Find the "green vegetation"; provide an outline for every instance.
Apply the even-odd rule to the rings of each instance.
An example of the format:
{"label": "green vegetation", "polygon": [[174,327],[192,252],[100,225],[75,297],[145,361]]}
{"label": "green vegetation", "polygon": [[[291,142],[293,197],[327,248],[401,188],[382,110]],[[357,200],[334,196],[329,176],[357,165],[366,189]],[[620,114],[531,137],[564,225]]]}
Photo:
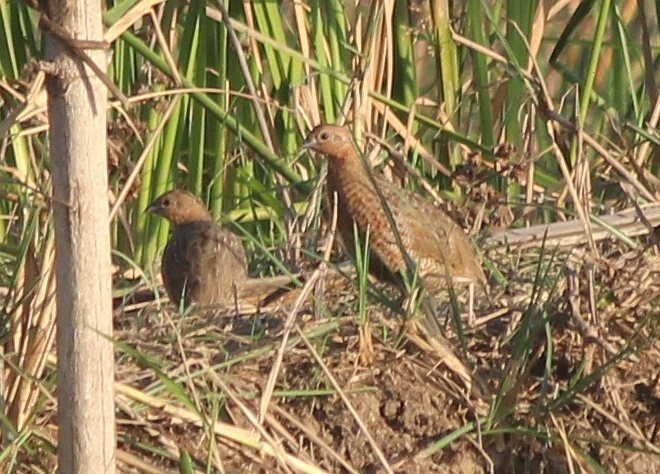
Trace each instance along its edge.
{"label": "green vegetation", "polygon": [[[321,188],[316,184],[324,162],[296,151],[309,129],[320,122],[348,122],[369,151],[375,165],[396,176],[402,166],[391,157],[394,149],[410,167],[405,186],[445,199],[476,232],[580,218],[588,228],[589,217],[659,200],[660,192],[659,32],[660,2],[610,1],[558,2],[545,11],[538,1],[471,0],[455,3],[449,12],[444,1],[346,2],[337,0],[225,2],[227,19],[216,1],[197,0],[161,2],[108,1],[105,20],[110,42],[108,76],[131,101],[128,111],[116,100],[108,111],[108,165],[117,297],[155,283],[159,254],[168,237],[167,223],[144,212],[149,202],[169,188],[183,187],[203,197],[215,216],[243,236],[254,276],[270,276],[315,267],[324,231]],[[20,1],[0,1],[0,285],[2,293],[5,410],[0,462],[8,471],[39,461],[41,451],[52,452],[54,435],[48,428],[55,375],[46,355],[52,350],[54,320],[53,237],[45,91],[37,62],[44,59],[46,39],[38,27],[39,14]],[[562,298],[565,259],[556,260],[555,249],[544,249],[527,268],[532,290],[515,328],[499,348],[514,346],[487,413],[448,430],[415,458],[423,460],[467,434],[537,441],[596,473],[618,470],[603,463],[580,442],[658,453],[629,431],[626,444],[599,432],[590,440],[571,438],[569,427],[555,417],[587,405],[586,392],[620,362],[641,353],[654,343],[658,317],[641,303],[622,344],[599,359],[595,372],[572,366],[567,388],[553,383],[556,322],[570,312]],[[129,338],[143,329],[118,331],[118,364],[133,364],[151,375],[143,396],[122,394],[124,407],[138,422],[157,397],[196,414],[205,437],[206,460],[194,455],[196,447],[182,446],[179,453],[153,439],[134,439],[120,428],[121,445],[130,447],[120,461],[132,465],[129,455],[180,464],[181,472],[214,471],[220,457],[213,420],[239,404],[208,375],[273,354],[278,341],[227,354],[222,366],[205,360],[196,374],[186,374],[186,328],[159,313],[170,346],[159,344],[156,352]],[[362,256],[357,307],[361,325],[370,314],[365,272],[368,256]],[[339,323],[306,331],[321,356],[335,343],[330,335]],[[596,307],[608,307],[620,300],[618,286],[603,276]],[[539,378],[538,399],[523,412],[517,402],[532,373]],[[334,390],[318,368],[310,369],[308,390]],[[225,340],[211,331],[204,337],[189,336],[221,353]],[[512,253],[501,261],[492,256],[490,273],[521,264]],[[244,402],[257,387],[229,387]],[[174,409],[161,416],[195,423]],[[254,447],[257,442],[234,435],[231,442]],[[304,396],[283,391],[274,395],[286,401]],[[648,302],[647,288],[638,287],[641,302]],[[149,324],[142,313],[134,324]],[[301,343],[297,334],[286,347]],[[335,314],[321,304],[320,314]],[[623,235],[634,246],[637,238]]]}

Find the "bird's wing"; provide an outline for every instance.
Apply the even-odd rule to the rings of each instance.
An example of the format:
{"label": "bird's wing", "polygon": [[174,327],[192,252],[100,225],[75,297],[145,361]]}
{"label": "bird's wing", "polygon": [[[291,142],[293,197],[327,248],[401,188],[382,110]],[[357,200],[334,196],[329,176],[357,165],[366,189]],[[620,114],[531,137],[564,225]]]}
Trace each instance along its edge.
{"label": "bird's wing", "polygon": [[229,231],[212,222],[206,222],[196,228],[198,246],[196,259],[200,282],[199,295],[200,301],[205,304],[230,302],[234,296],[236,285],[240,285],[247,277],[247,260],[240,238]]}
{"label": "bird's wing", "polygon": [[[408,269],[401,246],[418,267],[421,275],[433,274],[435,278],[444,279],[448,272],[454,277],[463,277],[480,282],[484,281],[483,272],[468,237],[456,222],[439,208],[412,192],[398,187],[379,177],[372,179],[361,169],[341,169],[329,174],[329,192],[336,190],[341,192],[344,202],[340,204],[339,226],[345,245],[349,251],[353,252],[353,220],[363,235],[370,228],[370,244],[373,263],[379,267],[378,274],[385,270],[391,275]],[[382,201],[386,202],[395,224],[400,240],[396,238]],[[378,193],[374,187],[374,183],[378,188]],[[387,280],[390,275],[383,275]]]}
{"label": "bird's wing", "polygon": [[393,235],[389,221],[371,181],[368,176],[360,176],[356,172],[347,184],[343,184],[343,200],[340,204],[339,226],[344,244],[349,252],[354,254],[354,237],[353,220],[362,238],[369,232],[369,242],[371,257],[371,268],[376,271],[377,276],[387,280],[406,268],[403,255]]}
{"label": "bird's wing", "polygon": [[454,277],[464,277],[481,283],[486,280],[474,249],[467,235],[455,221],[441,209],[413,192],[403,189],[383,180],[379,180],[382,192],[388,202],[400,233],[402,242],[413,258],[420,266],[420,272],[424,274],[434,273],[436,278],[444,278],[448,272]]}
{"label": "bird's wing", "polygon": [[247,258],[241,241],[239,237],[231,232],[216,225],[206,230],[205,240],[210,244],[208,250],[209,258],[213,260],[214,267],[225,274],[228,279],[247,278]]}

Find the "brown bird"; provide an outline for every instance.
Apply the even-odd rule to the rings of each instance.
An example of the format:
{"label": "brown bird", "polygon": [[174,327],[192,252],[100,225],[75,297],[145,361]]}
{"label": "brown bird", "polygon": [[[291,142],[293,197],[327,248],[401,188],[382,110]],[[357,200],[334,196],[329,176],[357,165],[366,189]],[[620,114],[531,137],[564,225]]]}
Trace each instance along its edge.
{"label": "brown bird", "polygon": [[185,190],[172,190],[160,196],[149,206],[148,211],[168,219],[174,228],[163,254],[161,269],[164,286],[171,301],[178,305],[183,301],[186,306],[195,303],[202,305],[233,302],[235,296],[247,279],[247,262],[245,252],[239,237],[215,223],[210,213],[200,199]]}
{"label": "brown bird", "polygon": [[[347,251],[353,253],[354,223],[363,239],[369,228],[369,244],[371,249],[370,272],[379,279],[395,283],[399,288],[404,289],[402,275],[409,269],[402,248],[416,266],[425,287],[429,293],[436,294],[446,286],[448,275],[454,283],[464,281],[473,283],[481,289],[485,289],[486,279],[475,250],[463,229],[442,210],[413,192],[400,188],[380,177],[372,175],[361,158],[355,146],[353,136],[347,128],[333,125],[322,125],[312,129],[301,147],[326,155],[329,159],[327,186],[327,194],[332,204],[335,192],[338,198],[338,228]],[[386,202],[399,237],[399,242],[393,230],[382,200]]]}

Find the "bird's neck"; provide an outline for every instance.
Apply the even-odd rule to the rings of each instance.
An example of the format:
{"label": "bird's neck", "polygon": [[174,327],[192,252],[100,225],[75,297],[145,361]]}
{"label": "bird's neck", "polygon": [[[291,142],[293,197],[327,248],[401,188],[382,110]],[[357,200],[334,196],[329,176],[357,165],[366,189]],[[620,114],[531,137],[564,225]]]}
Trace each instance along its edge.
{"label": "bird's neck", "polygon": [[170,220],[176,226],[190,224],[196,222],[211,222],[213,221],[212,217],[210,213],[207,209],[201,208],[190,208]]}
{"label": "bird's neck", "polygon": [[367,176],[367,171],[365,167],[365,164],[353,146],[346,145],[331,155],[328,155],[330,161],[329,166],[329,173],[340,179],[345,176],[349,176],[353,179],[357,177]]}

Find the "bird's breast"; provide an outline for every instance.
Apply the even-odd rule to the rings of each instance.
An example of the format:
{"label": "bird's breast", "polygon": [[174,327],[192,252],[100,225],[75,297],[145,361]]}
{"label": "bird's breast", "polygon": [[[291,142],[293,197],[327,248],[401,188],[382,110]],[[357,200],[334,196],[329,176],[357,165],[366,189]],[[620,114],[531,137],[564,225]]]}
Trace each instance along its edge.
{"label": "bird's breast", "polygon": [[[354,254],[354,230],[358,231],[361,245],[364,245],[365,235],[369,233],[369,244],[372,256],[371,263],[393,273],[405,268],[405,262],[402,253],[396,243],[390,222],[384,209],[380,198],[374,187],[371,177],[362,169],[352,167],[329,173],[328,178],[328,194],[331,207],[333,203],[333,197],[336,193],[339,200],[337,207],[338,211],[338,228],[346,249],[349,253]],[[397,209],[390,208],[396,223],[397,221]],[[384,273],[380,270],[375,273]]]}

